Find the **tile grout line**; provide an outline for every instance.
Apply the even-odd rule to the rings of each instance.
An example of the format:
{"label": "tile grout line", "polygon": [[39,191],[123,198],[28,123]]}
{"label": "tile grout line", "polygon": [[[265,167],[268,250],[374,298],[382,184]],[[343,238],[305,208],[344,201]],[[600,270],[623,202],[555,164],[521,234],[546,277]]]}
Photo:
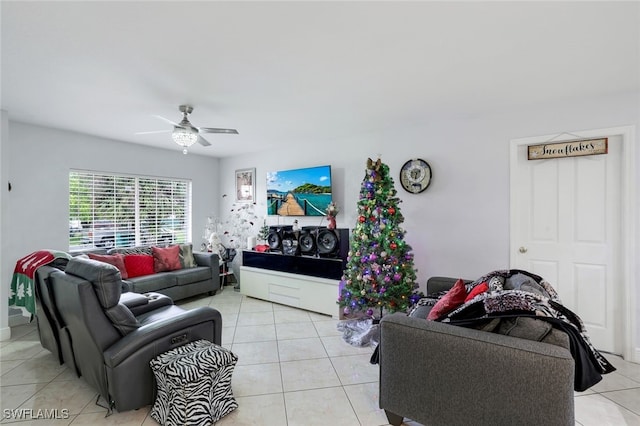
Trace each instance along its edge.
{"label": "tile grout line", "polygon": [[640,411],[638,412],[626,407],[620,403],[610,398],[605,394],[607,394],[615,392],[623,392],[631,390],[640,389],[640,385],[639,387],[628,388],[626,389],[612,390],[603,392],[599,392],[595,394],[600,395],[619,406],[626,410],[639,416],[640,416]]}

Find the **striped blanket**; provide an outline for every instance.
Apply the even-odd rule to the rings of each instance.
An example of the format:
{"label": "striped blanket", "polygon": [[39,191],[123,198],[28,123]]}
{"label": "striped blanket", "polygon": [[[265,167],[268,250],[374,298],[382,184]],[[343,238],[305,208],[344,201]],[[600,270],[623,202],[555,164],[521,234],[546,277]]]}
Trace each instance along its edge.
{"label": "striped blanket", "polygon": [[36,310],[35,303],[35,296],[34,279],[37,269],[42,266],[50,263],[59,258],[71,259],[70,255],[62,251],[46,250],[39,250],[28,255],[18,260],[15,267],[11,283],[11,287],[9,297],[9,306],[14,306],[22,309],[23,315],[30,317],[35,314]]}

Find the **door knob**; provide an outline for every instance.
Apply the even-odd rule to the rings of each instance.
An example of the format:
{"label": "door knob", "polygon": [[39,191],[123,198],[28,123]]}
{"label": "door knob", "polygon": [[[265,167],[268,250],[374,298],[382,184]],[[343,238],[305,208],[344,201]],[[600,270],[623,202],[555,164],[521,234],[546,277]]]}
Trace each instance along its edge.
{"label": "door knob", "polygon": [[528,249],[525,247],[521,246],[519,249],[519,252],[524,254],[525,253],[526,253]]}

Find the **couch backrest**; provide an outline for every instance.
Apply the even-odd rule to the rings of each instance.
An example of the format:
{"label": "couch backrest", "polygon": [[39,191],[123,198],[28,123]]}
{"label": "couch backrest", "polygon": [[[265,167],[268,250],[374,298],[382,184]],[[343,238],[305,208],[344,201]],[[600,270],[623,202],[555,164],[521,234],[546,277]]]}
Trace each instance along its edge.
{"label": "couch backrest", "polygon": [[[435,276],[428,279],[427,284],[427,294],[431,294],[450,290],[459,278]],[[464,279],[465,284],[471,283],[473,281]]]}

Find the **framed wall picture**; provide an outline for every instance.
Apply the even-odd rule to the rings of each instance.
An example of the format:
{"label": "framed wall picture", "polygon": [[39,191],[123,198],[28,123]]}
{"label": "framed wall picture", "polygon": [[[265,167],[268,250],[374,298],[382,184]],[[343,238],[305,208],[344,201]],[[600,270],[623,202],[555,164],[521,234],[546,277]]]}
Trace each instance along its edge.
{"label": "framed wall picture", "polygon": [[241,169],[235,171],[235,178],[236,200],[238,202],[249,202],[253,203],[255,200],[255,168],[251,168],[247,169]]}

